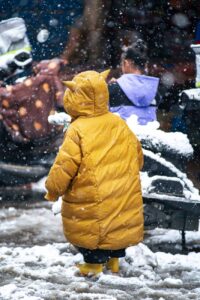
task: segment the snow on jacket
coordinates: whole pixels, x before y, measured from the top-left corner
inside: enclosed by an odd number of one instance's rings
[[[138,117],[138,123],[141,125],[146,125],[148,122],[156,120],[156,107],[155,98],[157,91],[159,82],[159,78],[144,75],[128,74],[123,74],[117,81],[117,83],[112,84],[109,89],[110,93],[111,112],[117,112],[125,120],[134,114]],[[121,103],[119,103],[119,99],[123,98]]]
[[[127,247],[139,243],[143,238],[143,209],[139,171],[143,164],[143,156],[140,143],[122,119],[108,111],[108,89],[105,79],[107,75],[106,71],[100,74],[92,70],[78,74],[71,82],[65,82],[68,87],[64,96],[64,108],[74,119],[67,131],[62,145],[46,181],[47,194],[46,199],[53,201],[63,195],[62,214],[64,233],[68,241],[77,246],[89,249],[108,249],[113,250]]]

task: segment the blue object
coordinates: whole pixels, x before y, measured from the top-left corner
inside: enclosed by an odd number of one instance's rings
[[[195,44],[200,44],[200,20],[197,24],[195,38]]]
[[[174,116],[172,120],[172,126],[171,128],[172,132],[181,132],[186,134],[187,132],[187,127],[185,122],[183,118],[181,117],[183,116]]]

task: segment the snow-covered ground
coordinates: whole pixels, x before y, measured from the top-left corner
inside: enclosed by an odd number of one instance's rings
[[[73,246],[66,242],[62,232],[61,215],[54,216],[51,210],[51,204],[43,202],[26,205],[23,204],[17,208],[11,207],[1,207],[0,212],[0,300],[7,300],[40,300],[45,299],[68,300],[119,300],[179,300],[200,299],[200,253],[191,252],[187,255],[153,252],[149,249],[164,249],[166,245],[170,244],[172,248],[180,249],[181,236],[178,231],[169,231],[162,229],[158,229],[146,232],[146,237],[144,243],[127,249],[126,258],[120,261],[121,270],[119,274],[115,275],[106,270],[97,277],[88,278],[80,276],[75,264],[82,261],[82,257]],[[200,232],[188,232],[186,236],[189,245],[200,244]]]

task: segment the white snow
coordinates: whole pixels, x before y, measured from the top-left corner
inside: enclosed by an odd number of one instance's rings
[[[174,85],[176,80],[175,76],[172,72],[166,71],[162,73],[161,77],[161,81],[163,85],[169,88]]]
[[[23,76],[25,77],[21,77],[16,80],[15,83],[23,83],[27,78],[27,76]]]
[[[139,140],[144,142],[144,143],[149,145],[149,148],[153,149],[152,148],[157,150],[157,152],[161,151],[163,149],[167,149],[173,153],[177,153],[186,157],[190,157],[193,153],[193,149],[188,139],[187,135],[180,132],[165,132],[161,130],[157,129],[159,128],[159,124],[157,121],[151,122],[149,122],[147,126],[138,125],[135,116],[131,116],[127,121],[127,124],[132,131],[136,134]]]
[[[59,198],[52,206],[52,211],[54,214],[55,215],[59,214],[61,211],[62,202],[62,198],[60,196]]]
[[[48,118],[48,122],[51,124],[61,125],[65,125],[65,123],[67,123],[71,122],[71,117],[67,114],[63,112],[61,113],[57,113],[57,112],[54,114],[49,116]]]
[[[180,94],[181,97],[182,93],[185,93],[191,101],[192,100],[200,101],[200,88],[197,88],[193,89],[183,90]]]
[[[48,122],[51,124],[62,125],[63,127],[63,131],[64,133],[67,129],[71,121],[71,117],[68,114],[64,113],[57,113],[57,112],[54,114],[49,116],[48,118]]]
[[[41,43],[43,43],[47,41],[49,37],[50,33],[47,29],[42,29],[38,32],[37,37],[37,41]]]
[[[45,180],[46,182],[47,177],[43,177],[43,178],[38,181],[39,182],[33,183],[31,184],[32,190],[36,191],[37,192],[45,193],[46,191],[45,184]]]
[[[144,149],[143,148],[143,153],[147,156],[151,157],[153,160],[161,163],[170,169],[174,173],[176,174],[179,179],[181,179],[183,186],[187,187],[187,189],[184,189],[184,194],[187,199],[196,200],[200,200],[199,189],[195,188],[191,180],[187,178],[187,175],[176,168],[173,164],[156,154],[148,150]],[[151,190],[151,186],[153,179],[154,181],[155,176],[151,177],[148,176],[147,172],[141,172],[141,178],[143,193],[147,193]],[[167,180],[167,176],[162,177],[166,180]]]
[[[172,16],[172,21],[174,24],[175,25],[181,28],[185,28],[189,26],[190,25],[190,21],[187,15],[182,13],[177,13]]]
[[[99,276],[89,278],[80,276],[76,264],[83,261],[82,255],[71,245],[65,241],[62,232],[61,217],[53,215],[47,202],[30,204],[25,208],[1,208],[0,213],[1,230],[0,243],[0,300],[45,300],[49,299],[90,300],[163,300],[179,300],[200,299],[200,287],[199,283],[200,273],[200,253],[191,252],[187,255],[165,253],[161,252],[152,252],[147,245],[159,247],[170,243],[174,248],[181,243],[180,232],[173,230],[156,229],[151,231],[147,231],[145,241],[136,246],[130,247],[126,250],[126,257],[120,260],[120,274],[113,274],[105,268]],[[199,245],[200,240],[200,232],[186,232],[186,238],[189,246]],[[27,239],[23,238],[29,232]]]
[[[17,242],[17,236],[21,235],[21,242],[27,245],[34,243],[43,243],[43,240],[47,239],[49,232],[49,228],[51,228],[51,239],[49,236],[48,241],[51,242],[55,240],[58,242],[62,242],[65,240],[62,231],[57,229],[62,227],[60,216],[54,216],[50,210],[53,205],[47,201],[41,206],[41,204],[34,203],[32,209],[25,210],[20,208],[9,207],[8,209],[0,209],[0,220],[2,220],[0,226],[0,242],[11,243],[11,244]]]

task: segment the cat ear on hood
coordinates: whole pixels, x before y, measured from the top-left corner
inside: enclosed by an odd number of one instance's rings
[[[106,70],[100,73],[100,74],[104,79],[105,80],[106,80],[110,72],[110,69],[109,69],[107,70]]]
[[[76,83],[73,81],[63,81],[63,84],[68,87],[71,91],[75,91],[76,87]]]

